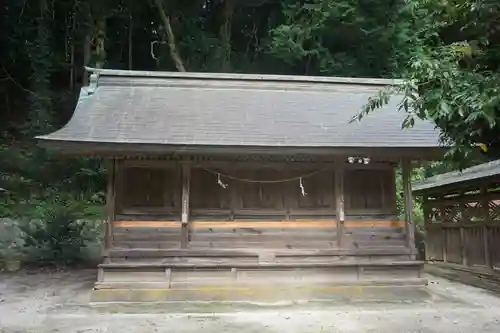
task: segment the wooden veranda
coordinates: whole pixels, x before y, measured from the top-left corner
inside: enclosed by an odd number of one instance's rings
[[[500,270],[500,161],[495,161],[465,169],[461,172],[452,172],[429,178],[413,186],[413,195],[422,197],[425,222],[425,239],[426,257],[428,261],[445,264],[451,267],[458,266],[479,270],[494,271]]]

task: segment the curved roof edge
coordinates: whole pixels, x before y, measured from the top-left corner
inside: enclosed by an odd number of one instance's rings
[[[372,79],[292,76],[280,75],[156,72],[98,69],[89,69],[92,73],[88,87],[82,87],[73,117],[64,127],[54,132],[36,138],[56,146],[67,147],[67,143],[77,143],[99,151],[98,145],[106,146],[115,144],[128,145],[141,144],[144,149],[153,149],[153,145],[176,147],[186,145],[212,147],[270,147],[277,149],[300,147],[317,148],[329,148],[411,149],[415,151],[440,149],[439,132],[433,123],[419,120],[411,129],[401,129],[406,114],[398,110],[399,98],[394,98],[377,113],[364,118],[361,122],[352,122],[353,118],[376,91],[399,81],[382,79]]]

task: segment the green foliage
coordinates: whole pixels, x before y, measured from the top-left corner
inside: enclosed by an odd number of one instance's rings
[[[309,0],[305,1],[287,0],[206,0],[188,1],[161,1],[169,18],[178,49],[185,67],[192,71],[230,71],[237,72],[351,76],[402,78],[403,83],[380,92],[368,101],[358,119],[383,106],[395,94],[402,94],[400,109],[408,115],[402,126],[411,127],[418,118],[432,120],[442,131],[442,142],[450,147],[448,155],[459,161],[461,167],[477,161],[473,146],[479,142],[489,145],[500,142],[499,125],[500,12],[500,2],[493,0],[478,1],[472,0]],[[28,230],[37,240],[32,247],[52,248],[60,246],[43,240],[51,234],[57,235],[58,243],[68,242],[79,233],[92,233],[79,224],[83,214],[94,220],[101,218],[105,184],[105,172],[99,161],[93,158],[63,157],[36,146],[32,140],[35,134],[46,133],[65,124],[71,115],[81,86],[86,80],[84,65],[143,70],[176,70],[166,38],[164,22],[154,2],[81,0],[33,1],[8,0],[0,9],[0,44],[0,189],[0,216],[32,221]],[[416,170],[412,180],[457,167],[449,162],[433,164]],[[46,258],[67,257],[62,248],[42,254]],[[418,219],[421,214],[417,201],[414,214]],[[232,3],[232,10],[227,11],[227,1]],[[82,243],[75,242],[75,254]],[[62,222],[61,230],[52,221]],[[65,206],[56,203],[62,197]]]
[[[98,234],[92,229],[92,225],[83,220],[83,210],[80,203],[72,198],[55,196],[50,202],[41,202],[34,205],[34,209],[32,215],[21,219],[19,226],[22,232],[22,237],[27,260],[33,261],[39,263],[59,263],[68,264],[73,263],[82,259],[83,250],[86,246],[87,242],[97,238]]]
[[[409,18],[407,28],[414,32],[407,42],[407,47],[399,51],[406,65],[401,72],[403,84],[393,86],[381,92],[366,104],[358,119],[387,103],[391,94],[402,94],[400,108],[409,115],[403,124],[404,128],[413,126],[416,118],[431,120],[441,129],[441,138],[443,145],[450,147],[447,155],[457,161],[465,161],[476,156],[479,151],[476,147],[477,143],[496,144],[500,139],[500,78],[499,67],[500,27],[496,19],[500,13],[500,3],[496,1],[487,1],[479,2],[471,0],[445,2],[426,0],[409,0],[403,15]]]
[[[399,216],[399,218],[404,219],[404,199],[402,178],[402,174],[401,169],[397,169],[396,176],[396,205]],[[413,211],[412,211],[415,224],[418,226],[423,226],[423,215],[422,204],[418,198],[414,198],[413,205]],[[425,173],[425,168],[421,167],[422,168],[413,168],[411,176],[411,183],[415,182],[420,181],[426,178]]]
[[[21,232],[17,224],[14,220],[8,219],[0,219],[0,261],[20,259],[22,256],[24,244],[21,237]]]
[[[394,54],[399,19],[398,13],[404,2],[399,0],[383,2],[368,0],[345,0],[341,1],[321,0],[314,0],[304,2],[286,1],[283,11],[284,22],[278,25],[270,31],[271,41],[269,45],[269,50],[273,55],[297,68],[302,68],[306,74],[325,74],[347,76],[379,77],[392,76],[397,66]]]
[[[10,217],[9,224],[4,223],[4,229],[0,231],[0,256],[7,259],[18,258],[28,262],[69,264],[81,260],[84,256],[89,241],[94,241],[99,238],[100,230],[95,221],[102,221],[104,196],[104,171],[99,162],[93,159],[71,158],[62,158],[51,152],[29,144],[13,143],[8,146],[0,146],[0,187],[5,189],[0,195],[0,217]]]
[[[87,207],[103,205],[104,200],[105,172],[99,161],[94,159],[74,158],[62,158],[55,153],[29,144],[12,143],[8,145],[0,145],[0,187],[6,190],[1,194],[3,200],[0,206],[0,217],[14,216],[21,213],[30,214],[33,201],[43,201],[61,193],[71,194],[78,201],[85,202]]]

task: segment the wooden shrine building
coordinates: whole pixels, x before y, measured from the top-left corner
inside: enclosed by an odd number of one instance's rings
[[[465,169],[460,172],[451,172],[428,178],[414,185],[414,195],[422,197],[423,201],[426,241],[426,259],[440,267],[483,275],[500,281],[500,160],[498,160]]]
[[[296,289],[303,286],[372,285],[421,285],[426,283],[420,274],[422,263],[416,261],[411,213],[403,220],[398,219],[396,207],[395,169],[402,165],[405,182],[404,192],[407,211],[411,212],[411,187],[408,177],[412,161],[440,158],[443,152],[438,145],[438,133],[431,123],[417,122],[412,129],[401,130],[405,114],[398,111],[396,97],[383,109],[357,123],[349,122],[373,94],[393,81],[378,79],[364,79],[262,75],[146,72],[107,70],[93,70],[90,86],[83,89],[72,119],[60,130],[39,138],[46,145],[71,154],[100,156],[109,164],[108,215],[103,263],[99,267],[93,300],[147,300],[190,299],[189,290],[275,286]]]

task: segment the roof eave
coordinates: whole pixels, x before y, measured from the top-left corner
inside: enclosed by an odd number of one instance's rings
[[[417,196],[423,196],[427,195],[432,196],[446,195],[474,190],[486,185],[491,184],[492,181],[496,183],[500,182],[500,175],[490,175],[492,176],[482,177],[472,179],[440,184],[435,184],[420,186],[416,186],[412,189],[412,193]]]
[[[450,172],[428,178],[421,182],[413,184],[413,194],[420,195],[433,192],[433,193],[445,190],[449,191],[466,187],[469,187],[489,182],[493,179],[498,178],[500,179],[500,160],[490,162],[478,165],[465,169],[460,172],[458,171]]]
[[[279,154],[329,155],[343,155],[356,154],[368,156],[381,156],[390,157],[396,159],[405,158],[409,158],[417,160],[434,160],[442,158],[445,152],[443,147],[340,147],[331,146],[327,147],[289,146],[252,146],[230,145],[200,145],[178,144],[136,143],[98,142],[64,140],[52,138],[48,135],[46,136],[40,136],[36,138],[41,146],[54,149],[64,154],[81,155],[148,155],[171,154],[197,154],[201,153],[208,154]]]

